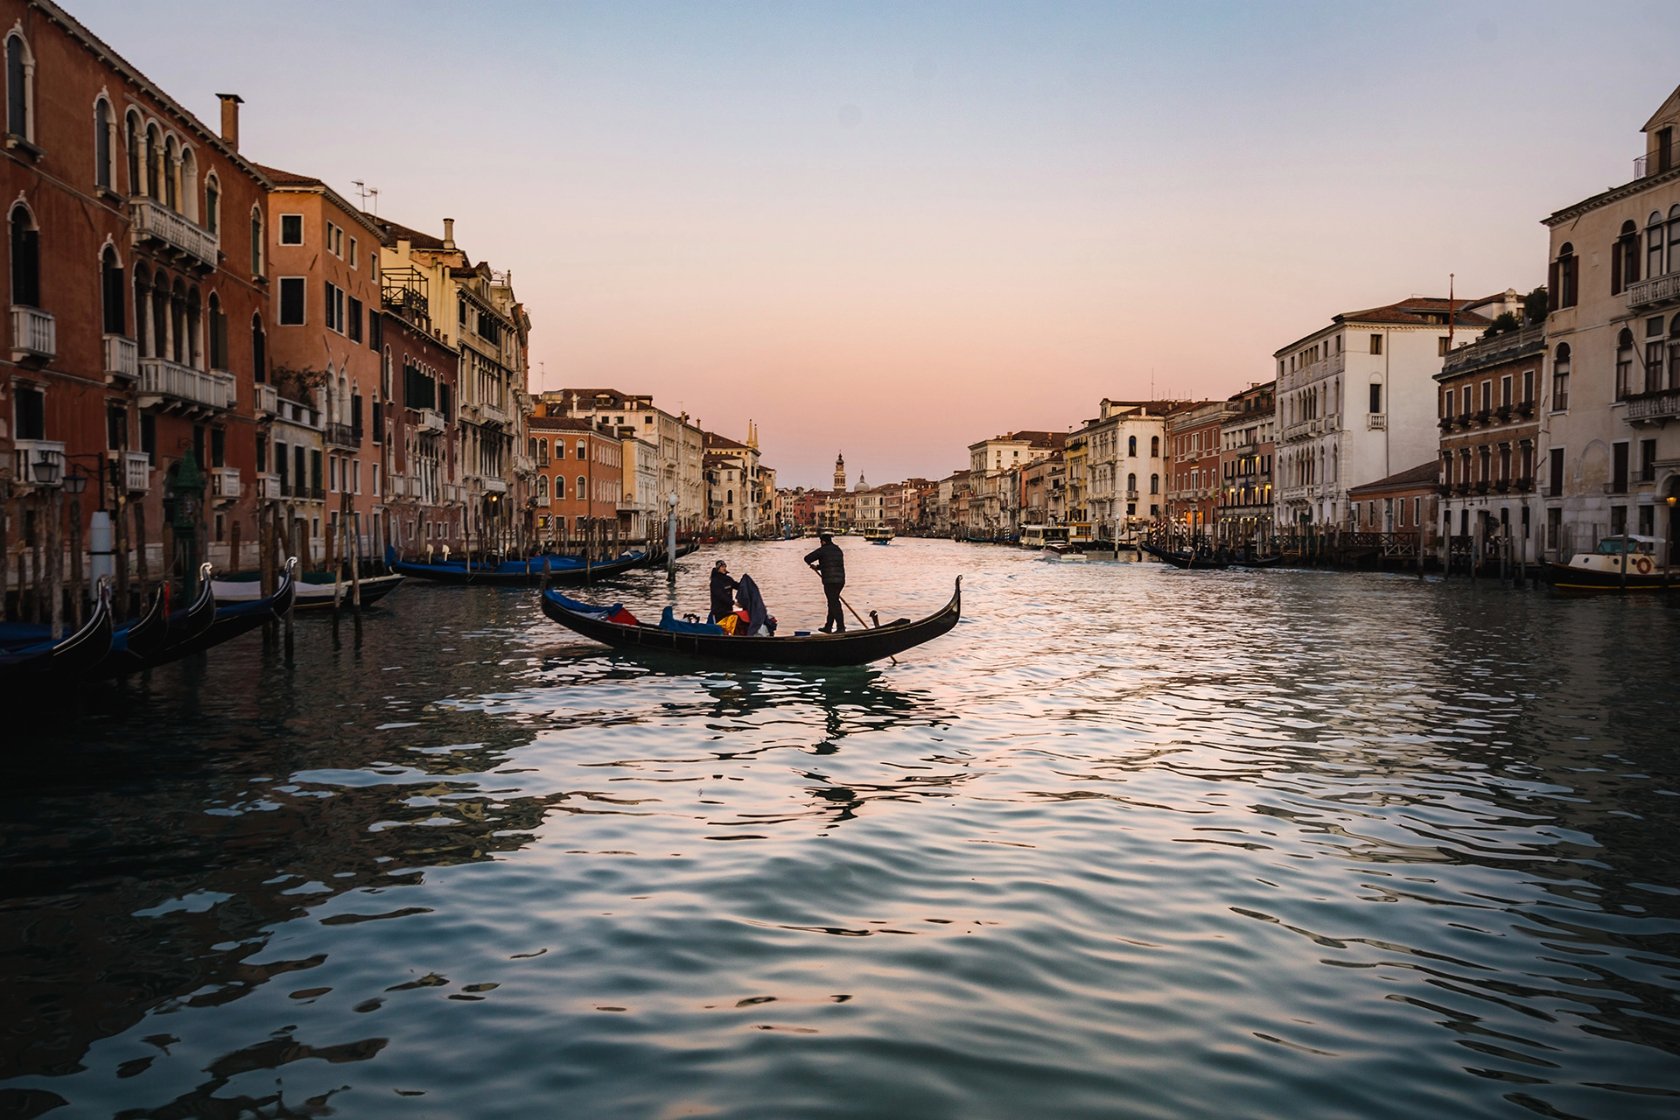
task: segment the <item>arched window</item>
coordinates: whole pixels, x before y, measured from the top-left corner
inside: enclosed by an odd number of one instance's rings
[[[171,135],[166,138],[164,145],[162,174],[163,182],[162,200],[169,209],[179,212],[179,154],[175,138]]]
[[[1128,457],[1134,457],[1137,455],[1137,437],[1133,435],[1128,437]]]
[[[264,232],[262,215],[258,208],[253,207],[251,214],[251,246],[252,274],[259,277],[265,275],[264,244]]]
[[[539,475],[536,480],[536,500],[539,505],[547,505],[549,502],[549,488],[547,476]]]
[[[203,222],[205,229],[214,234],[219,234],[220,223],[219,218],[220,197],[219,180],[213,172],[206,180],[205,189],[205,200]]]
[[[576,457],[579,460],[584,460],[586,457],[586,444],[584,440],[578,440],[575,447]]]
[[[170,303],[167,276],[161,272],[154,275],[149,298],[152,311],[152,318],[154,357],[167,358],[169,354],[170,324]]]
[[[202,338],[202,321],[200,296],[197,288],[186,290],[183,305],[183,342],[181,362],[195,369],[204,369]]]
[[[259,314],[254,314],[251,323],[251,329],[254,378],[255,383],[267,383],[266,341],[266,334]]]
[[[139,356],[149,356],[148,344],[149,322],[148,317],[150,285],[150,279],[144,266],[137,262],[133,285],[133,295],[136,312],[135,325],[135,339]]]
[[[1150,454],[1151,458],[1158,458],[1160,455],[1160,437],[1154,435],[1151,439],[1151,449]]]
[[[125,116],[124,135],[128,180],[128,191],[131,196],[139,196],[142,192],[141,157],[142,133],[138,114],[132,110]]]
[[[587,478],[581,475],[577,477],[577,483],[575,493],[578,499],[582,501],[588,501],[592,500],[592,496],[588,493],[587,484]]]
[[[1664,216],[1659,212],[1653,211],[1649,216],[1645,232],[1646,242],[1646,276],[1651,279],[1662,275],[1665,270],[1664,235],[1665,225]]]
[[[1568,409],[1568,397],[1571,351],[1569,343],[1559,343],[1554,354],[1552,386],[1552,410],[1560,411]]]
[[[1151,480],[1150,491],[1151,495],[1155,495],[1159,494],[1159,474],[1151,474]]]
[[[1134,473],[1129,473],[1127,477],[1127,490],[1129,495],[1135,495],[1137,490],[1137,475]]]
[[[11,209],[9,217],[12,290],[12,304],[21,306],[40,307],[40,259],[39,234],[33,216],[27,207],[20,202]]]
[[[1611,294],[1617,294],[1639,279],[1639,238],[1636,224],[1631,220],[1624,221],[1612,252],[1611,265]]]
[[[120,335],[126,333],[126,322],[125,307],[127,292],[123,269],[113,246],[107,243],[101,255],[101,281],[103,328],[104,333]]]
[[[164,156],[161,134],[156,124],[152,123],[147,126],[146,135],[146,196],[156,199],[161,198],[164,176]]]
[[[34,141],[34,101],[33,94],[34,58],[21,33],[14,32],[7,37],[5,46],[7,78],[7,131],[12,135],[29,142]]]
[[[197,191],[197,170],[195,153],[191,148],[183,145],[180,150],[180,158],[176,173],[176,197],[179,203],[177,210],[193,221],[199,221],[199,197]]]
[[[554,478],[554,501],[564,500],[566,496],[566,487],[564,475],[556,475]]]
[[[1558,256],[1551,264],[1549,273],[1548,299],[1553,310],[1571,307],[1577,303],[1578,261],[1574,254],[1572,244],[1566,242],[1560,247]],[[1656,260],[1661,260],[1660,249]],[[1658,232],[1660,239],[1660,226]]]
[[[1673,273],[1680,270],[1680,203],[1670,208],[1666,227],[1667,249],[1666,272]]]
[[[102,95],[96,101],[94,109],[95,144],[95,186],[110,191],[114,184],[114,121],[110,102]]]
[[[1680,315],[1676,315],[1672,320],[1668,346],[1668,366],[1667,383],[1665,387],[1671,389],[1680,388]]]

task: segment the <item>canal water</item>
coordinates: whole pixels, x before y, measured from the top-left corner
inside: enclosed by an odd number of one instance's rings
[[[634,662],[605,652],[544,620],[530,591],[406,585],[360,623],[298,618],[291,657],[256,636],[115,690],[5,718],[0,813],[0,1116],[129,1117],[1128,1117],[1672,1117],[1680,1114],[1680,608],[1654,599],[1571,600],[1492,584],[1322,572],[1188,573],[1152,565],[1052,562],[1013,549],[900,539],[885,548],[847,542],[851,606],[887,619],[932,613],[963,575],[963,623],[891,665],[826,672]],[[798,541],[705,550],[683,562],[675,604],[703,614],[711,559],[754,575],[784,630],[820,624],[823,603]],[[592,592],[650,617],[673,598],[661,572]]]

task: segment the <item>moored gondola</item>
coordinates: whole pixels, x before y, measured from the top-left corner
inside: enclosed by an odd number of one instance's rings
[[[920,620],[901,619],[876,627],[844,631],[839,633],[780,636],[735,636],[724,633],[719,627],[671,620],[668,615],[659,625],[649,625],[630,618],[619,605],[604,607],[576,601],[550,588],[541,594],[541,608],[550,619],[578,633],[618,649],[632,652],[672,654],[735,662],[829,667],[856,666],[888,658],[945,634],[958,623],[961,611],[961,576],[957,578],[952,598],[941,610]]]
[[[545,555],[519,560],[506,560],[495,562],[471,562],[456,560],[441,562],[406,561],[398,558],[394,550],[387,552],[387,565],[400,574],[437,582],[476,585],[539,585],[551,583],[580,583],[606,578],[649,564],[649,553],[640,550],[625,553],[610,560],[588,562],[577,557]]]
[[[1214,553],[1202,551],[1164,549],[1147,543],[1140,543],[1139,548],[1146,553],[1164,562],[1182,569],[1211,570],[1225,569],[1229,566],[1228,561]]]
[[[21,634],[0,649],[0,692],[11,693],[53,688],[65,682],[80,679],[109,654],[113,633],[110,583],[102,578],[96,592],[94,608],[86,623],[75,632],[58,640],[31,634]]]

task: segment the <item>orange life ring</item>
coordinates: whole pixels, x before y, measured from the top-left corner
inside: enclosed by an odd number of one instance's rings
[[[1637,556],[1634,561],[1634,566],[1640,575],[1649,574],[1652,568],[1652,562],[1647,556]]]

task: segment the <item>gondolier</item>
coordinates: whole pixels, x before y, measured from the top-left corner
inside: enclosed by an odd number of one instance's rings
[[[718,560],[715,564],[710,577],[710,621],[715,622],[732,612],[735,608],[732,593],[740,584],[729,575],[726,561]]]
[[[845,584],[844,556],[841,550],[833,541],[831,533],[824,532],[819,534],[820,547],[804,557],[805,562],[819,573],[827,602],[827,618],[821,631],[838,633],[846,630],[842,608],[841,593]]]

